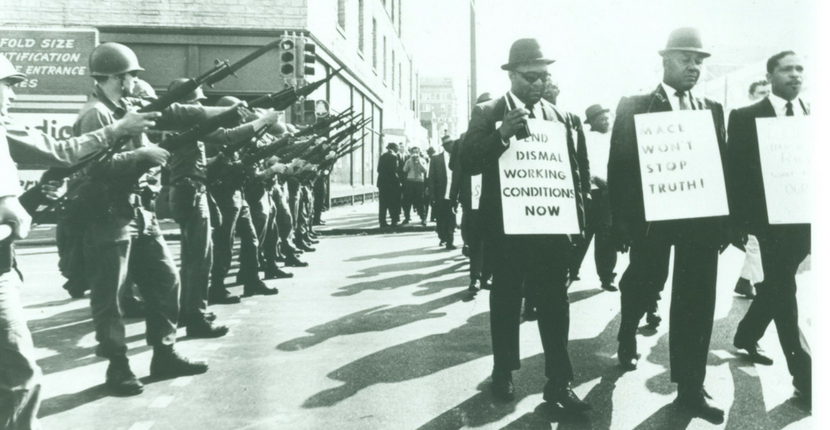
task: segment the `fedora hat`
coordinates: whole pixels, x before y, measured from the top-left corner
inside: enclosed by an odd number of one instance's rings
[[[590,119],[599,114],[611,111],[609,109],[605,109],[599,104],[594,104],[586,109],[585,113],[586,117],[584,123],[589,123]]]
[[[705,57],[711,56],[711,54],[704,50],[699,31],[697,29],[688,27],[684,28],[679,28],[671,32],[664,50],[658,52],[662,56],[669,52],[674,52],[678,51],[683,52],[695,52]]]
[[[530,38],[525,39],[520,39],[513,43],[510,49],[508,63],[501,66],[502,70],[512,70],[517,66],[521,64],[533,64],[537,63],[550,64],[556,61],[554,60],[545,58],[541,51],[540,45],[536,39]]]

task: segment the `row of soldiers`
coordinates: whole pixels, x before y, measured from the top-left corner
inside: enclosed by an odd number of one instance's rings
[[[713,402],[704,386],[715,307],[718,255],[731,244],[743,250],[749,233],[758,237],[765,280],[757,285],[757,296],[737,329],[733,346],[746,352],[745,357],[758,364],[773,364],[759,349],[758,342],[774,320],[798,401],[811,408],[812,378],[810,349],[799,330],[795,275],[799,265],[810,252],[810,224],[799,221],[777,222],[768,214],[774,204],[766,200],[756,119],[775,118],[783,126],[798,125],[785,117],[809,116],[810,106],[799,97],[804,67],[798,54],[787,50],[768,58],[767,75],[773,94],[757,103],[731,112],[727,126],[722,105],[695,93],[704,60],[709,56],[696,29],[683,28],[672,31],[662,55],[663,79],[651,93],[623,98],[619,103],[607,153],[607,182],[604,193],[592,193],[592,172],[580,119],[545,100],[544,89],[550,78],[547,66],[555,61],[544,56],[536,39],[520,39],[511,46],[508,63],[502,66],[510,78],[511,88],[503,97],[481,100],[474,108],[466,135],[444,150],[454,155],[449,163],[453,178],[469,191],[462,193],[467,231],[478,251],[471,256],[471,292],[489,286],[490,320],[494,358],[491,389],[497,400],[514,400],[513,372],[521,368],[519,334],[523,295],[535,298],[547,380],[542,398],[549,404],[577,414],[592,408],[569,387],[575,372],[568,352],[569,322],[568,286],[577,278],[594,205],[608,205],[610,232],[602,239],[612,252],[630,252],[630,262],[619,283],[621,302],[617,357],[623,370],[636,370],[641,356],[637,347],[638,325],[643,316],[651,317],[668,278],[672,247],[674,255],[669,334],[671,381],[677,384],[676,406],[686,414],[715,423],[724,422],[724,411]],[[724,174],[724,215],[678,216],[664,220],[647,217],[638,138],[643,138],[635,126],[635,117],[686,110],[703,111],[717,147],[706,159],[706,166]],[[540,175],[534,187],[573,187],[572,198],[536,200],[548,204],[573,205],[571,219],[552,214],[542,222],[532,218],[511,190],[505,170],[516,160],[526,159],[531,151],[554,153],[549,164],[567,173],[553,178]],[[612,262],[606,275],[601,274],[604,290],[614,291]],[[562,141],[559,129],[565,133],[561,156],[546,142]],[[707,206],[698,193],[687,196],[698,206]],[[591,124],[592,131],[607,132],[608,124]]]
[[[215,82],[277,45],[272,43],[231,66],[226,62],[199,78],[173,81],[166,96],[159,98],[137,78],[142,69],[133,50],[115,42],[97,46],[90,56],[90,74],[96,80],[92,97],[79,114],[73,130],[76,137],[60,142],[14,123],[7,112],[14,95],[12,86],[26,79],[5,57],[0,56],[1,107],[0,165],[0,224],[4,224],[0,251],[6,264],[0,265],[0,326],[4,331],[1,341],[0,425],[4,428],[37,428],[40,370],[35,362],[30,335],[20,314],[19,290],[21,279],[15,269],[12,240],[27,236],[32,219],[37,223],[48,209],[59,208],[58,240],[62,272],[69,280],[66,286],[72,296],[80,296],[88,286],[98,355],[109,360],[105,385],[118,395],[140,394],[144,387],[130,368],[122,316],[133,285],[143,301],[147,343],[154,348],[149,374],[160,379],[205,373],[209,364],[180,356],[174,348],[178,327],[185,327],[189,337],[212,338],[227,335],[229,327],[219,324],[207,305],[238,303],[241,298],[230,293],[225,283],[230,270],[235,234],[241,239],[237,282],[243,285],[243,296],[278,294],[278,289],[265,284],[258,273],[263,270],[266,280],[293,277],[278,266],[307,267],[298,255],[315,250],[314,212],[319,222],[321,182],[326,182],[337,160],[358,148],[362,139],[352,136],[367,123],[350,110],[301,130],[281,120],[283,110],[327,81],[322,80],[297,90],[292,87],[247,103],[226,96],[212,106],[203,106],[200,84]],[[17,163],[51,165],[38,186],[21,194],[12,158]],[[161,216],[174,219],[181,229],[181,266],[178,272],[158,222]]]

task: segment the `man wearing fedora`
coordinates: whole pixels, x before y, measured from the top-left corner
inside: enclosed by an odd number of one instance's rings
[[[714,217],[646,222],[634,115],[681,110],[707,110],[711,112],[721,156],[709,162],[722,164],[726,138],[722,106],[714,101],[696,97],[692,90],[702,73],[702,62],[711,55],[703,49],[698,30],[690,28],[680,28],[670,34],[666,48],[660,52],[664,71],[662,82],[649,94],[622,98],[617,108],[608,166],[608,183],[612,217],[612,235],[619,250],[623,252],[630,250],[630,262],[619,284],[621,295],[621,320],[618,338],[618,357],[623,367],[634,370],[639,358],[635,337],[640,319],[656,301],[667,280],[671,247],[675,247],[669,333],[671,380],[677,384],[678,394],[674,404],[693,415],[714,423],[721,423],[724,419],[723,411],[709,403],[703,386],[715,307],[718,254],[730,241],[726,228],[727,217]]]
[[[480,204],[481,229],[488,247],[492,250],[494,276],[490,296],[490,320],[494,359],[491,388],[496,398],[509,401],[514,399],[512,372],[520,368],[519,333],[523,285],[534,289],[538,300],[538,324],[545,356],[545,374],[548,380],[544,390],[544,400],[550,404],[559,403],[566,411],[579,412],[590,409],[590,405],[578,398],[568,385],[574,375],[567,347],[569,334],[568,267],[572,245],[570,236],[562,234],[526,235],[505,235],[500,186],[499,160],[519,131],[525,129],[528,118],[562,123],[567,132],[568,155],[575,186],[575,198],[580,226],[584,219],[582,209],[589,188],[586,156],[577,161],[575,128],[568,115],[541,98],[548,76],[548,65],[554,62],[543,55],[536,39],[520,39],[511,46],[508,63],[501,67],[508,72],[512,89],[506,94],[475,106],[460,155],[464,170],[470,174],[482,174],[482,190]]]
[[[610,109],[604,109],[600,104],[594,104],[587,109],[585,123],[590,125],[590,133],[586,134],[587,149],[591,175],[591,199],[586,208],[586,227],[584,240],[579,242],[574,253],[573,264],[571,268],[571,279],[578,278],[579,271],[592,239],[595,238],[594,256],[597,273],[601,282],[601,288],[607,291],[618,291],[613,284],[616,274],[614,270],[617,260],[617,253],[610,236],[611,218],[607,179],[607,167],[610,148]]]
[[[399,159],[397,154],[398,146],[395,142],[391,142],[386,146],[387,152],[379,157],[377,172],[378,172],[377,185],[379,192],[379,223],[382,228],[388,227],[386,219],[388,213],[393,227],[397,226],[399,220],[400,212],[401,184],[399,176]]]

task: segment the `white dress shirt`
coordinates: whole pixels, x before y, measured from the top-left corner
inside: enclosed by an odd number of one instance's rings
[[[786,107],[787,101],[780,97],[776,95],[771,93],[768,97],[775,111],[777,117],[782,117],[786,116]],[[793,116],[797,117],[804,116],[805,113],[802,104],[801,99],[797,97],[792,102]]]
[[[675,94],[678,90],[663,82],[661,84],[666,94],[671,105],[673,111],[680,111],[680,102],[679,97]],[[693,98],[691,91],[686,91],[685,94],[686,103],[689,108],[689,110],[696,109],[692,102]]]
[[[610,140],[611,132],[603,134],[595,131],[586,131],[585,136],[591,176],[596,177],[607,182],[607,169],[610,151]],[[592,189],[597,189],[596,185],[592,184]]]

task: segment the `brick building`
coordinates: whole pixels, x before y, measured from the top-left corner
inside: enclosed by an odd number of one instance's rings
[[[351,105],[365,116],[373,118],[363,148],[340,161],[332,175],[332,199],[337,200],[358,200],[374,192],[375,168],[384,142],[396,141],[416,144],[427,137],[417,117],[417,70],[401,39],[405,6],[401,0],[145,0],[140,2],[121,0],[33,0],[26,2],[8,2],[0,19],[1,38],[12,42],[17,34],[36,35],[39,43],[54,33],[75,31],[94,35],[96,42],[118,42],[132,47],[146,71],[139,75],[162,94],[173,79],[198,76],[211,68],[215,59],[237,60],[263,45],[287,34],[301,35],[317,46],[316,74],[306,78],[311,81],[325,77],[337,68],[345,67],[341,74],[308,98],[328,101],[332,111],[341,111]],[[50,122],[59,135],[74,119],[74,115],[89,95],[94,81],[82,71],[73,82],[81,82],[70,93],[49,87],[45,76],[38,89],[19,89],[18,116],[28,116],[33,126]],[[204,91],[210,99],[232,95],[248,99],[282,89],[285,84],[278,71],[279,57],[274,50],[238,72],[238,78],[231,77]],[[84,69],[89,51],[85,51],[74,69]],[[16,51],[7,45],[0,47],[0,53]]]
[[[434,144],[440,145],[441,137],[446,134],[450,135],[454,139],[459,137],[458,126],[458,102],[455,90],[453,79],[446,77],[424,77],[419,81],[420,95],[420,115],[421,123],[430,129],[430,141]]]

